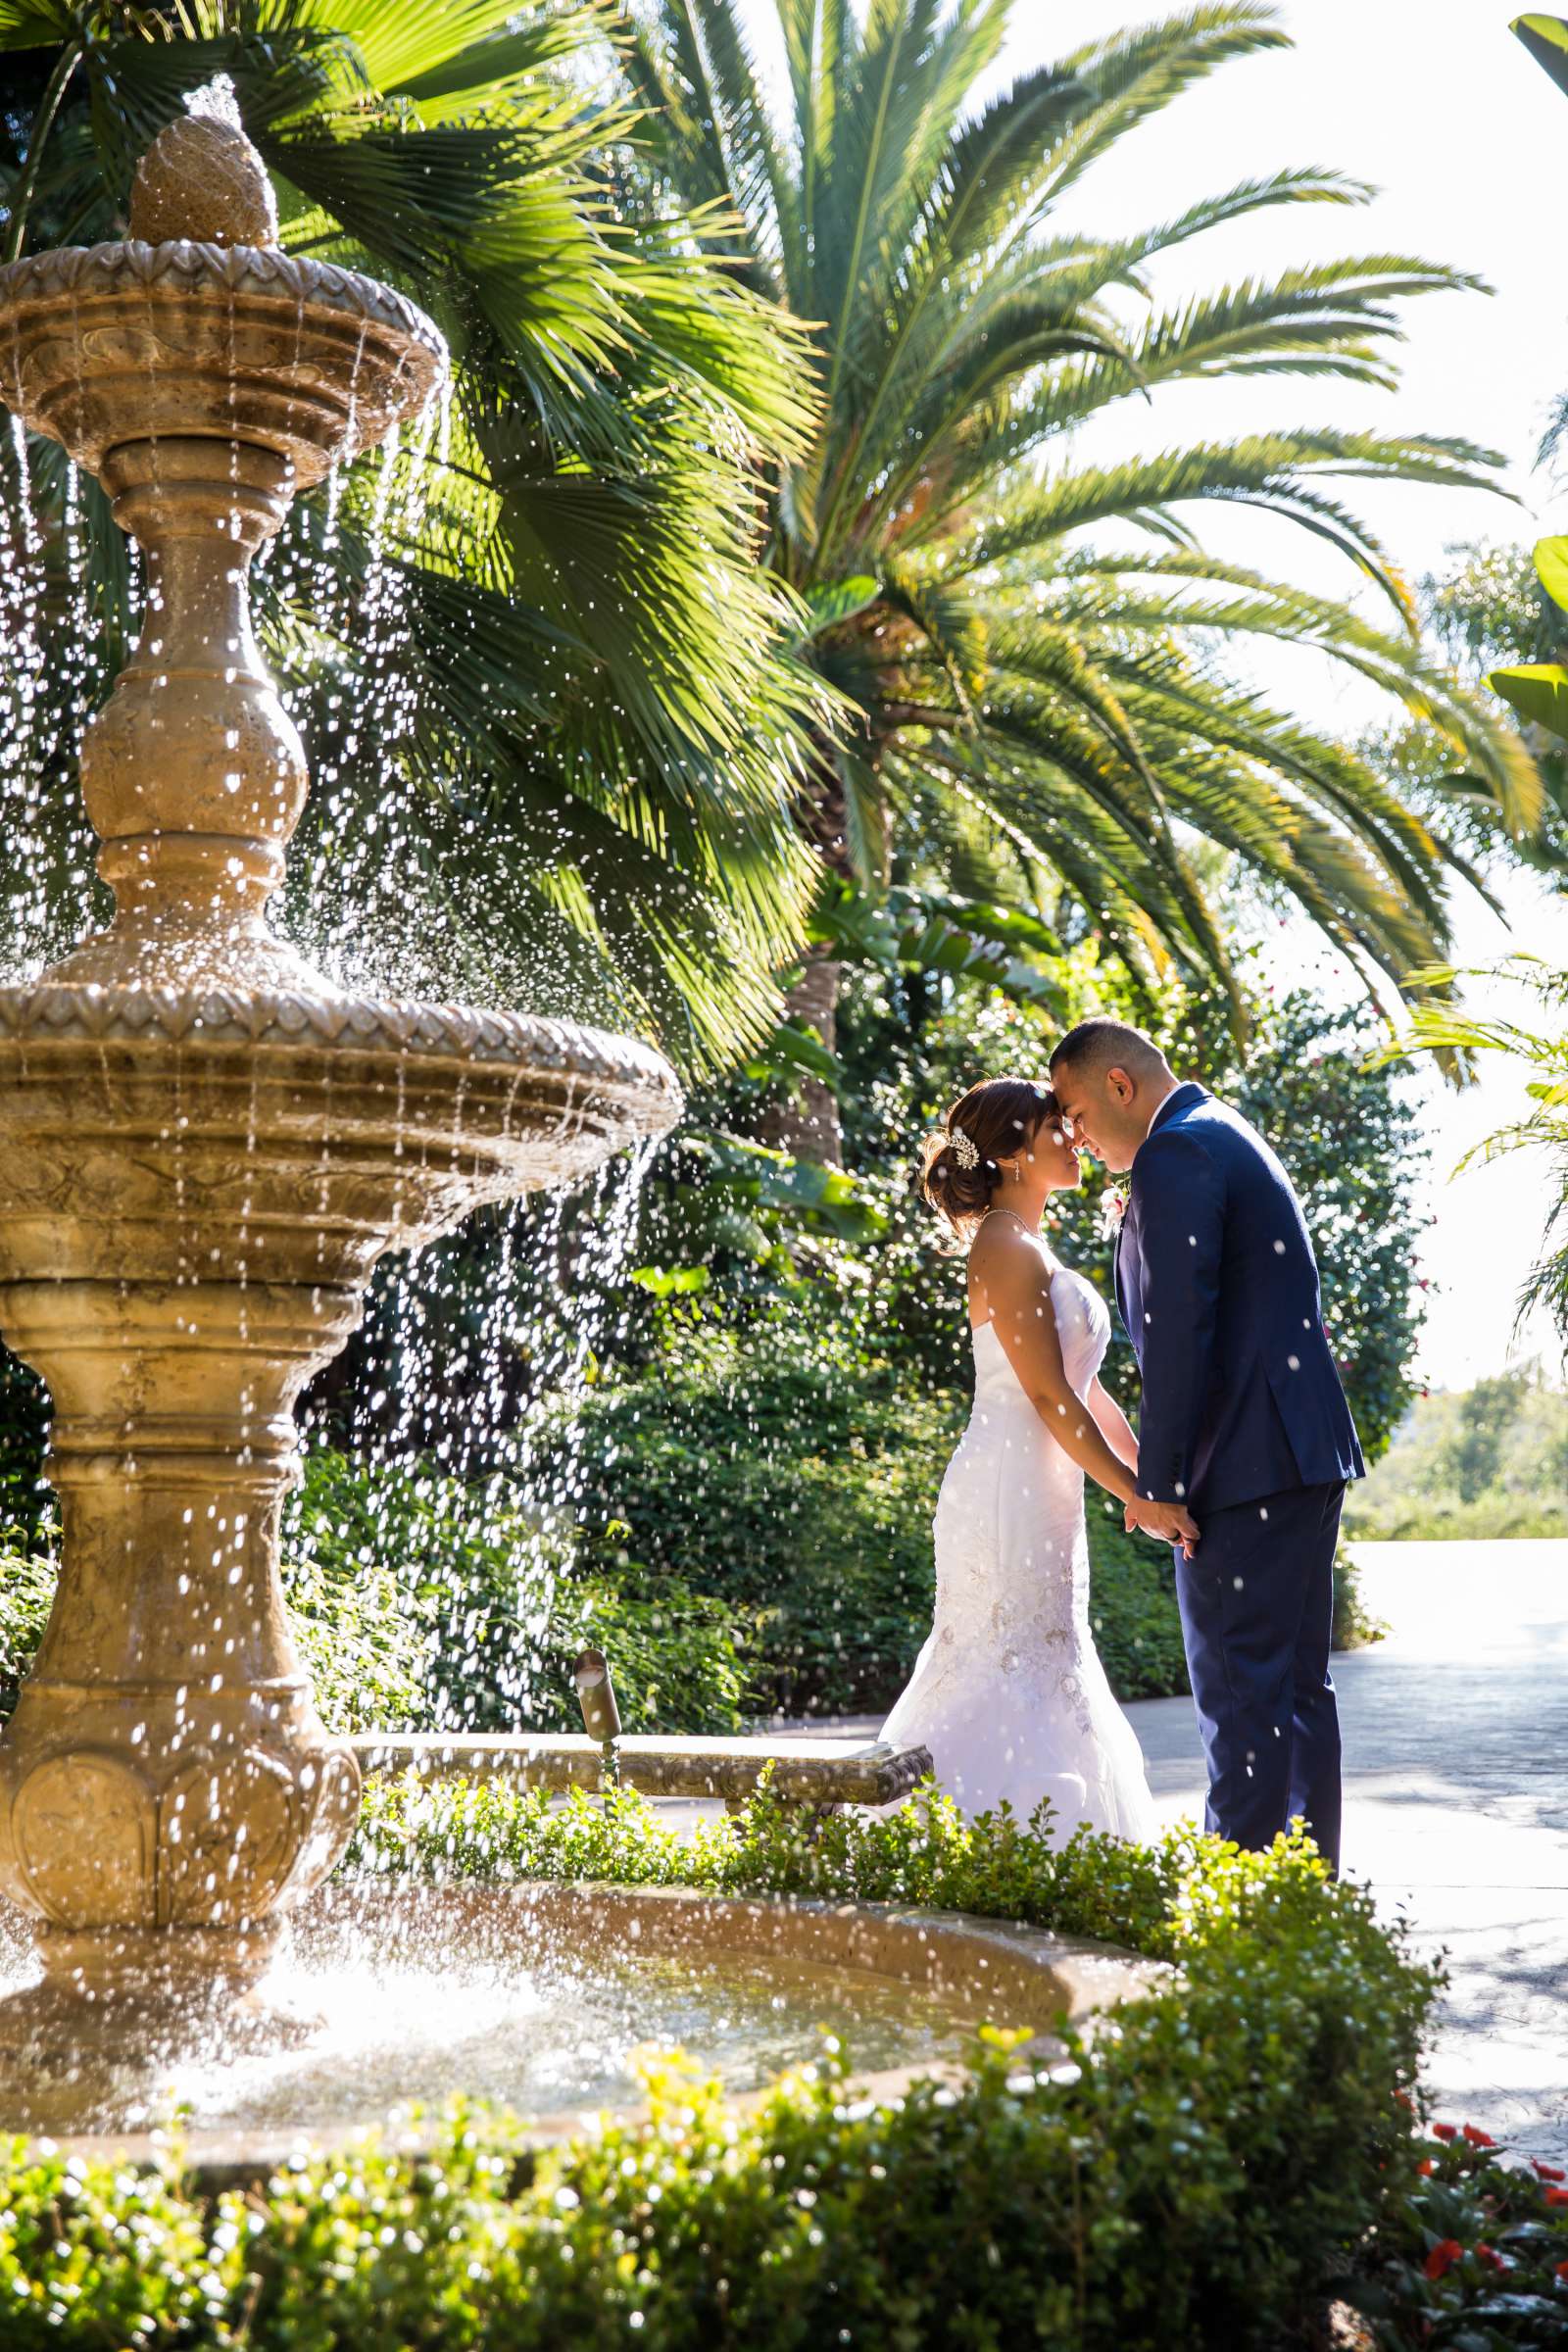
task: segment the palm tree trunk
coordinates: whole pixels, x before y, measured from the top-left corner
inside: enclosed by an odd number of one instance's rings
[[[761,1141],[797,1158],[836,1168],[843,1165],[843,1132],[838,1102],[832,1090],[824,1080],[807,1075],[789,1099],[769,1105],[761,1120]],[[837,1008],[843,966],[824,947],[808,950],[805,971],[786,997],[786,1018],[796,1026],[814,1030],[830,1053],[836,1051]]]
[[[799,1083],[790,1099],[769,1104],[760,1121],[761,1140],[795,1157],[833,1167],[843,1166],[843,1131],[837,1099],[828,1083],[808,1076]],[[839,881],[854,883],[858,878],[849,846],[847,795],[831,739],[823,735],[816,742],[808,777],[796,809],[797,821],[830,875]],[[793,1025],[813,1030],[830,1053],[837,1049],[837,1012],[844,966],[825,946],[808,950],[804,972],[785,997],[785,1017]]]

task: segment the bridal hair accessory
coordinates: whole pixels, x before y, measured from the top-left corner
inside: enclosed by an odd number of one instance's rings
[[[950,1145],[956,1162],[961,1169],[971,1170],[979,1164],[980,1154],[975,1142],[962,1127],[950,1128]]]

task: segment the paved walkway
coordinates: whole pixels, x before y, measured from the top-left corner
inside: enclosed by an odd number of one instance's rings
[[[1386,1642],[1335,1660],[1346,1747],[1346,1871],[1370,1881],[1383,1907],[1407,1913],[1422,1950],[1447,1949],[1451,1978],[1427,2074],[1441,2117],[1476,2123],[1524,2152],[1568,2161],[1568,1542],[1366,1544],[1356,1546],[1368,1608],[1392,1628]],[[1190,1699],[1143,1701],[1130,1707],[1163,1819],[1200,1814],[1205,1782]],[[875,1727],[844,1724],[847,1737]]]

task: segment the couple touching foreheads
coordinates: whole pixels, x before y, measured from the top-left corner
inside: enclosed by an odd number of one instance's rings
[[[1364,1464],[1326,1336],[1314,1253],[1295,1191],[1274,1152],[1246,1121],[1195,1083],[1179,1083],[1156,1045],[1127,1024],[1100,1018],[1076,1026],[1052,1054],[1049,1087],[1007,1076],[974,1086],[925,1147],[924,1195],[968,1256],[968,1303],[975,1361],[975,1409],[944,1479],[935,1518],[937,1592],[934,1627],[884,1735],[929,1747],[939,1782],[970,1815],[1006,1800],[1024,1817],[1049,1797],[1061,1838],[1081,1823],[1133,1838],[1151,1834],[1153,1810],[1138,1741],[1110,1691],[1090,1631],[1084,1474],[1122,1505],[1127,1525],[1172,1544],[1187,1657],[1208,1770],[1207,1828],[1248,1847],[1264,1847],[1298,1815],[1335,1865],[1340,1838],[1340,1736],[1329,1665],[1335,1550],[1345,1485]],[[1143,1375],[1138,1433],[1099,1381],[1111,1319],[1096,1289],[1057,1258],[1043,1228],[1051,1195],[1080,1184],[1079,1147],[1131,1177],[1115,1250],[1115,1295]]]

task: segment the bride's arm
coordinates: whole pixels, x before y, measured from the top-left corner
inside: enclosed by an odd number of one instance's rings
[[[1091,1384],[1087,1400],[1089,1408],[1102,1436],[1119,1460],[1135,1473],[1138,1465],[1138,1439],[1121,1407],[1108,1394],[1097,1377]]]
[[[1038,1252],[1017,1230],[1000,1229],[999,1219],[977,1237],[971,1262],[972,1277],[1014,1372],[1051,1436],[1087,1474],[1124,1504],[1136,1498],[1136,1447],[1131,1467],[1112,1450],[1088,1405],[1072,1390],[1065,1371],[1050,1290],[1049,1275]]]

